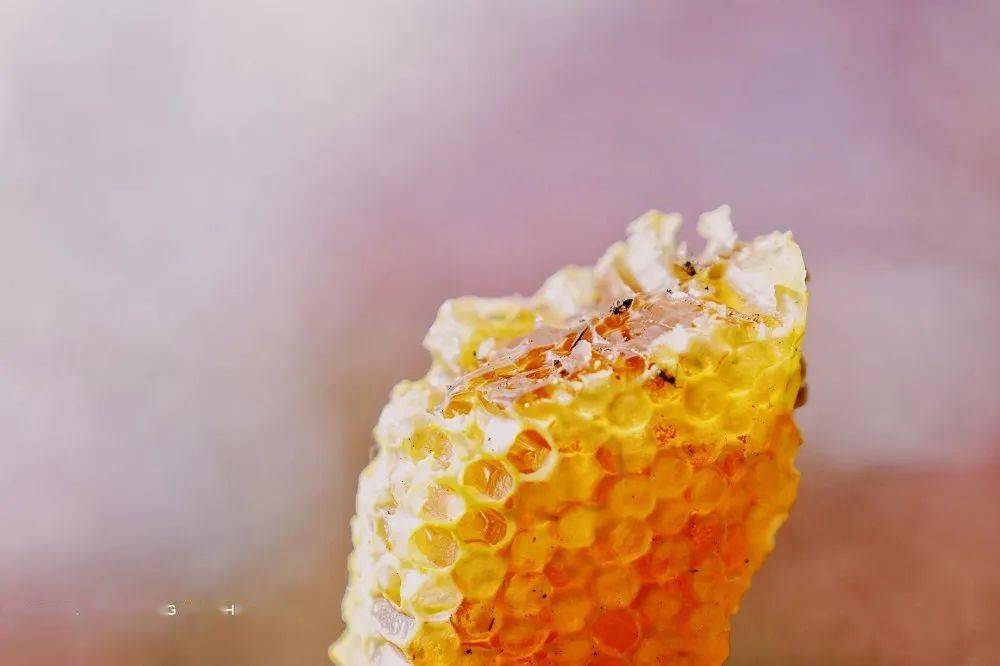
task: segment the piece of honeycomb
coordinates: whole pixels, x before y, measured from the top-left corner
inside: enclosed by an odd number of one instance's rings
[[[589,665],[720,664],[728,657],[730,620],[756,569],[763,563],[794,499],[799,475],[792,462],[802,439],[791,417],[804,389],[801,347],[807,298],[801,253],[789,234],[771,234],[745,244],[737,241],[725,206],[701,217],[698,230],[708,240],[704,253],[692,258],[674,239],[680,217],[650,212],[630,225],[628,241],[612,246],[595,268],[568,268],[554,275],[533,298],[459,299],[445,303],[425,342],[434,359],[426,378],[397,385],[376,429],[378,452],[360,479],[348,588],[343,607],[347,628],[330,653],[339,665]]]

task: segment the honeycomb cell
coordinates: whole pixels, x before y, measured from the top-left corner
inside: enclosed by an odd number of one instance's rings
[[[578,588],[588,585],[598,565],[592,553],[587,549],[568,549],[562,548],[557,551],[544,570],[550,581],[556,587],[569,587]]]
[[[738,435],[746,433],[750,431],[754,422],[754,411],[741,404],[733,404],[726,408],[721,421],[721,425],[727,432]]]
[[[773,368],[759,373],[756,381],[750,388],[748,396],[755,404],[766,404],[773,401],[778,402],[778,397],[785,385],[786,379],[786,375],[777,368]]]
[[[617,516],[630,516],[638,518],[643,518],[651,512],[656,501],[653,485],[647,476],[631,475],[616,480],[610,492],[608,499],[608,504],[612,513]]]
[[[691,520],[686,528],[687,540],[691,547],[692,554],[697,560],[710,554],[717,554],[723,534],[723,527],[715,516],[709,515],[707,516],[699,516]]]
[[[638,593],[641,585],[638,575],[630,566],[612,565],[599,572],[594,583],[594,590],[599,607],[603,609],[625,608],[630,605]]]
[[[463,476],[464,485],[477,491],[488,498],[498,501],[506,499],[512,492],[515,484],[512,476],[500,462],[493,460],[478,460],[467,467]]]
[[[719,346],[721,341],[717,339],[699,338],[691,342],[688,349],[679,357],[678,372],[678,385],[686,386],[691,380],[695,380],[705,375],[711,375],[718,366],[725,350]]]
[[[706,378],[690,384],[685,389],[684,403],[688,414],[694,419],[708,419],[718,415],[723,409],[727,391],[726,386],[719,381],[711,378]]]
[[[637,569],[644,578],[651,581],[664,582],[689,570],[692,556],[691,547],[686,539],[676,538],[671,538],[665,540],[654,542],[646,555],[637,562]]]
[[[509,556],[512,571],[521,572],[539,571],[543,568],[553,555],[556,545],[547,523],[524,530],[516,534],[511,542]]]
[[[414,618],[404,613],[388,600],[377,598],[372,605],[372,619],[382,637],[399,646],[406,646],[418,626]]]
[[[620,609],[607,611],[599,615],[594,621],[592,630],[595,642],[600,649],[616,654],[627,654],[636,647],[641,636],[640,627],[636,619],[629,611]]]
[[[707,512],[713,510],[722,500],[727,488],[727,482],[725,476],[719,471],[713,467],[705,467],[694,473],[690,488],[690,502],[694,510],[700,512]]]
[[[718,378],[731,389],[738,390],[746,389],[753,384],[758,374],[769,365],[770,360],[764,346],[757,344],[749,344],[740,348],[720,363],[718,370]]]
[[[544,437],[535,430],[526,430],[517,435],[513,444],[507,454],[507,458],[518,471],[524,474],[531,474],[542,468],[551,452],[551,447]]]
[[[513,618],[504,624],[503,631],[498,634],[498,641],[501,656],[509,658],[518,658],[527,657],[539,651],[545,643],[550,633],[545,623],[535,616]]]
[[[490,552],[471,552],[458,561],[453,570],[453,578],[465,597],[471,600],[484,600],[493,596],[503,583],[507,568],[506,560]]]
[[[683,596],[678,586],[654,586],[644,592],[639,604],[639,609],[652,627],[657,628],[670,626],[670,622],[679,614],[683,607]]]
[[[683,437],[686,426],[684,416],[675,413],[670,409],[664,409],[654,415],[647,425],[645,432],[645,438],[659,450],[669,450],[677,447],[679,443],[678,436],[679,428]]]
[[[450,575],[444,574],[428,575],[417,589],[410,600],[410,604],[415,611],[424,617],[434,616],[450,612],[457,608],[462,601],[462,596]]]
[[[748,487],[757,494],[764,495],[769,494],[770,490],[778,486],[780,479],[780,471],[772,453],[765,452],[754,456],[749,459],[747,476]]]
[[[625,519],[613,527],[608,536],[608,543],[612,556],[620,562],[630,562],[640,557],[649,550],[653,537],[651,528],[643,521],[632,519]]]
[[[628,429],[642,427],[649,419],[652,413],[652,402],[640,387],[623,393],[615,397],[608,406],[607,412],[608,420],[617,427]]]
[[[452,490],[435,482],[428,487],[425,500],[421,510],[421,517],[427,520],[443,522],[450,522],[459,518],[464,510],[464,502],[460,496]]]
[[[661,499],[676,497],[682,494],[689,485],[692,474],[692,468],[688,461],[673,451],[665,451],[658,455],[652,465],[650,473],[650,485],[655,491],[657,497]]]
[[[620,464],[618,472],[625,474],[645,474],[656,455],[657,451],[656,443],[639,434],[631,433],[621,435],[618,442],[618,448]]]
[[[582,505],[576,505],[569,508],[559,517],[556,528],[557,543],[564,548],[586,548],[594,543],[596,536],[597,514],[593,509]]]
[[[504,593],[504,600],[514,613],[520,615],[536,614],[547,604],[552,595],[553,587],[545,575],[540,573],[514,574],[507,583]]]
[[[679,498],[659,501],[649,519],[649,525],[656,535],[667,536],[675,534],[685,527],[692,512],[692,508],[684,498]]]
[[[415,462],[429,458],[433,460],[437,468],[446,468],[453,455],[453,447],[447,435],[436,427],[427,427],[416,430],[405,443],[405,449]]]
[[[591,499],[597,486],[605,474],[593,456],[579,454],[562,458],[549,481],[550,488],[562,502],[585,502]]]
[[[719,605],[712,603],[703,603],[692,611],[689,620],[689,625],[693,631],[698,632],[710,631],[721,625],[724,618],[725,611]]]
[[[458,555],[458,545],[451,531],[441,527],[432,525],[426,525],[417,529],[410,538],[411,548],[420,555],[425,562],[434,567],[448,567],[454,563]]]
[[[733,595],[741,593],[746,581],[740,579],[739,573],[731,576],[719,557],[712,556],[701,559],[691,571],[690,582],[694,596],[703,602],[710,603],[715,603],[728,607],[728,602]]]
[[[690,666],[697,664],[703,666],[703,662],[697,661],[691,661],[692,657],[684,655],[683,646],[676,640],[672,641],[660,636],[653,636],[643,639],[633,656],[633,662],[635,666],[672,666],[679,664]]]
[[[556,594],[550,608],[551,619],[553,630],[561,634],[570,634],[580,631],[585,627],[587,619],[591,612],[593,606],[590,593],[577,589],[571,589]]]
[[[509,514],[510,518],[519,525],[528,526],[540,519],[556,516],[562,500],[554,490],[550,483],[536,482],[529,482],[521,485],[511,499]]]
[[[417,666],[452,666],[458,660],[461,646],[461,641],[451,624],[447,622],[427,622],[420,627],[409,648],[413,664]]]
[[[584,418],[579,414],[572,412],[568,413],[562,412],[548,427],[548,441],[552,442],[556,450],[562,453],[571,454],[581,453],[591,454],[608,438],[607,430],[601,421],[597,421]]]
[[[548,645],[546,653],[551,662],[559,666],[575,666],[586,663],[587,659],[593,655],[593,646],[590,637],[583,634],[568,634],[557,637],[552,643]]]
[[[506,518],[497,510],[486,507],[476,507],[469,511],[462,517],[457,526],[458,535],[464,542],[472,544],[479,543],[491,546],[499,544],[506,536],[508,528]]]
[[[474,643],[486,642],[501,627],[498,623],[498,616],[495,610],[495,604],[491,601],[487,602],[479,601],[463,600],[452,616],[452,623],[463,642]]]

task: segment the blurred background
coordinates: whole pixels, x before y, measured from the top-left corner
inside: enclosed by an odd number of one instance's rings
[[[732,664],[1000,664],[1000,416],[997,399],[1000,275],[995,248],[1000,209],[1000,5],[994,2],[427,2],[419,3],[7,0],[0,5],[0,664],[320,664],[341,627],[339,614],[356,475],[368,459],[371,428],[393,382],[423,374],[428,360],[419,343],[443,298],[532,292],[556,267],[590,262],[648,207],[696,214],[728,202],[742,236],[789,228],[805,250],[813,293],[808,341],[810,402],[799,414],[805,437],[800,501],[735,621]]]

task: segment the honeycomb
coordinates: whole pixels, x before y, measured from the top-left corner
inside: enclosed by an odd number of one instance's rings
[[[651,212],[631,224],[627,242],[615,244],[594,268],[567,268],[554,275],[533,298],[459,299],[445,303],[425,342],[434,360],[426,378],[397,385],[376,429],[377,454],[361,476],[344,613],[347,629],[330,650],[333,661],[343,665],[588,665],[721,664],[728,658],[730,617],[769,552],[794,500],[799,476],[793,460],[802,439],[791,416],[803,397],[802,339],[807,298],[801,254],[789,234],[771,234],[747,243],[737,242],[725,207],[701,217],[697,229],[708,240],[703,254],[693,258],[674,239],[680,217]]]

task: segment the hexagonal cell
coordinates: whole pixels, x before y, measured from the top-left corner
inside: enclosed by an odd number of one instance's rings
[[[683,594],[681,589],[676,585],[650,587],[644,591],[638,606],[650,625],[664,627],[680,612],[683,606]]]
[[[595,458],[591,455],[578,454],[562,458],[549,481],[550,489],[561,502],[585,502],[591,499],[597,486],[604,476],[604,472]]]
[[[720,471],[713,467],[705,467],[695,472],[691,481],[690,492],[690,502],[695,511],[702,512],[708,512],[712,510],[722,501],[728,485],[726,478]]]
[[[509,553],[511,570],[521,572],[537,571],[542,569],[551,558],[557,548],[547,523],[518,532],[512,540]]]
[[[614,558],[622,562],[629,562],[642,556],[650,548],[652,541],[652,532],[649,526],[643,521],[632,519],[625,519],[616,525],[608,535],[607,543]]]
[[[641,632],[639,624],[635,617],[628,611],[623,609],[605,611],[595,619],[592,629],[595,642],[600,648],[614,654],[626,654],[636,647],[641,636]]]
[[[560,546],[571,549],[586,548],[594,543],[596,536],[597,517],[595,511],[587,506],[575,505],[566,510],[558,519],[555,532]]]
[[[460,538],[467,543],[481,543],[490,546],[496,545],[505,539],[508,528],[507,521],[503,514],[494,509],[486,507],[475,507],[467,512],[458,523],[458,533]]]
[[[586,661],[594,655],[594,649],[590,637],[583,633],[577,633],[559,636],[546,647],[546,654],[551,662],[559,666],[577,666],[588,663]]]
[[[461,641],[451,623],[446,621],[439,622],[426,622],[421,625],[408,650],[411,655],[413,664],[419,664],[423,666],[449,666],[457,662],[460,657]]]
[[[662,499],[681,495],[688,486],[692,473],[691,463],[674,451],[665,451],[660,453],[654,461],[650,473],[650,482],[657,496]]]
[[[456,520],[462,515],[465,505],[464,500],[452,490],[438,483],[433,483],[428,487],[425,501],[421,509],[421,516],[426,519],[444,522],[450,522]]]
[[[483,600],[491,598],[498,590],[502,584],[507,570],[507,563],[498,556],[486,551],[474,551],[467,554],[457,562],[452,572],[453,578],[465,597],[471,600]]]
[[[659,502],[649,518],[648,523],[656,535],[665,536],[676,534],[686,525],[692,513],[692,508],[682,496],[677,498],[664,500]]]
[[[685,387],[684,403],[690,416],[699,419],[709,419],[719,414],[724,407],[728,389],[723,383],[715,379],[707,378],[691,383]]]
[[[651,512],[656,500],[653,487],[648,477],[639,475],[629,475],[616,480],[610,491],[608,498],[608,505],[612,513],[618,516],[632,516],[640,518],[644,517]]]
[[[587,549],[571,549],[559,548],[545,568],[545,572],[555,587],[582,588],[587,588],[599,564],[593,554]]]
[[[652,413],[652,404],[645,392],[639,389],[633,389],[620,394],[613,399],[608,406],[607,413],[608,420],[617,427],[624,428],[635,428],[643,426],[649,419]]]
[[[512,618],[505,623],[503,631],[498,636],[499,647],[503,652],[504,657],[515,658],[528,657],[541,649],[550,634],[549,630],[537,616],[527,616],[522,618]]]
[[[581,414],[573,412],[559,414],[547,427],[548,439],[558,451],[569,454],[582,452],[587,453],[593,452],[608,437],[607,428],[601,424],[601,420],[590,419]]]
[[[635,598],[640,589],[640,581],[636,571],[629,566],[613,565],[600,571],[595,580],[593,588],[596,594],[596,598],[601,608],[607,609],[628,607]]]
[[[557,593],[554,598],[550,607],[553,629],[561,634],[566,634],[581,631],[584,627],[593,607],[589,594],[583,591],[574,589]]]
[[[675,443],[678,431],[678,423],[681,419],[680,415],[672,413],[668,410],[664,410],[654,415],[648,423],[645,430],[645,436],[653,442],[658,448],[663,449],[670,447]]]
[[[645,431],[633,431],[608,439],[597,453],[596,459],[602,470],[606,470],[613,474],[645,474],[656,456],[658,448],[656,441],[646,436]],[[607,467],[609,462],[613,463],[613,471]],[[605,456],[612,455],[610,462]]]
[[[528,482],[519,486],[509,503],[508,514],[511,521],[520,524],[528,524],[536,520],[554,516],[559,508],[560,498],[548,482]]]
[[[552,586],[544,574],[538,573],[514,574],[508,582],[503,596],[506,603],[516,615],[529,615],[538,613],[547,603],[553,592]]]
[[[534,430],[527,430],[519,433],[507,454],[507,458],[516,469],[524,474],[534,473],[542,468],[551,452],[551,446],[543,436]]]
[[[499,460],[480,460],[470,464],[465,470],[463,477],[463,483],[479,492],[483,495],[497,501],[501,501],[507,498],[513,490],[515,483],[513,477]]]
[[[411,639],[418,625],[414,618],[404,613],[391,602],[381,597],[373,601],[371,614],[373,622],[381,635],[387,640],[401,647],[405,647]]]
[[[766,346],[759,344],[749,344],[741,347],[734,353],[726,357],[719,366],[717,372],[720,379],[729,387],[736,390],[746,389],[755,381],[758,374],[772,362]]]
[[[414,461],[419,461],[429,457],[433,459],[436,466],[440,468],[447,467],[453,455],[453,447],[446,434],[434,425],[418,428],[404,443],[404,449]]]
[[[720,626],[724,620],[725,611],[719,605],[711,603],[705,603],[693,610],[689,619],[689,624],[694,631],[701,631],[705,629]]]
[[[691,566],[691,550],[689,544],[679,536],[656,541],[652,544],[649,552],[636,562],[636,567],[645,579],[664,582],[689,570]]]
[[[458,554],[458,544],[450,531],[442,527],[431,525],[424,525],[415,530],[410,539],[410,545],[426,563],[436,567],[447,567],[454,563]]]
[[[463,597],[449,574],[427,575],[409,599],[412,609],[424,618],[449,613],[458,607]]]
[[[456,610],[451,619],[452,623],[460,637],[467,642],[485,642],[500,628],[494,602],[464,600]]]

